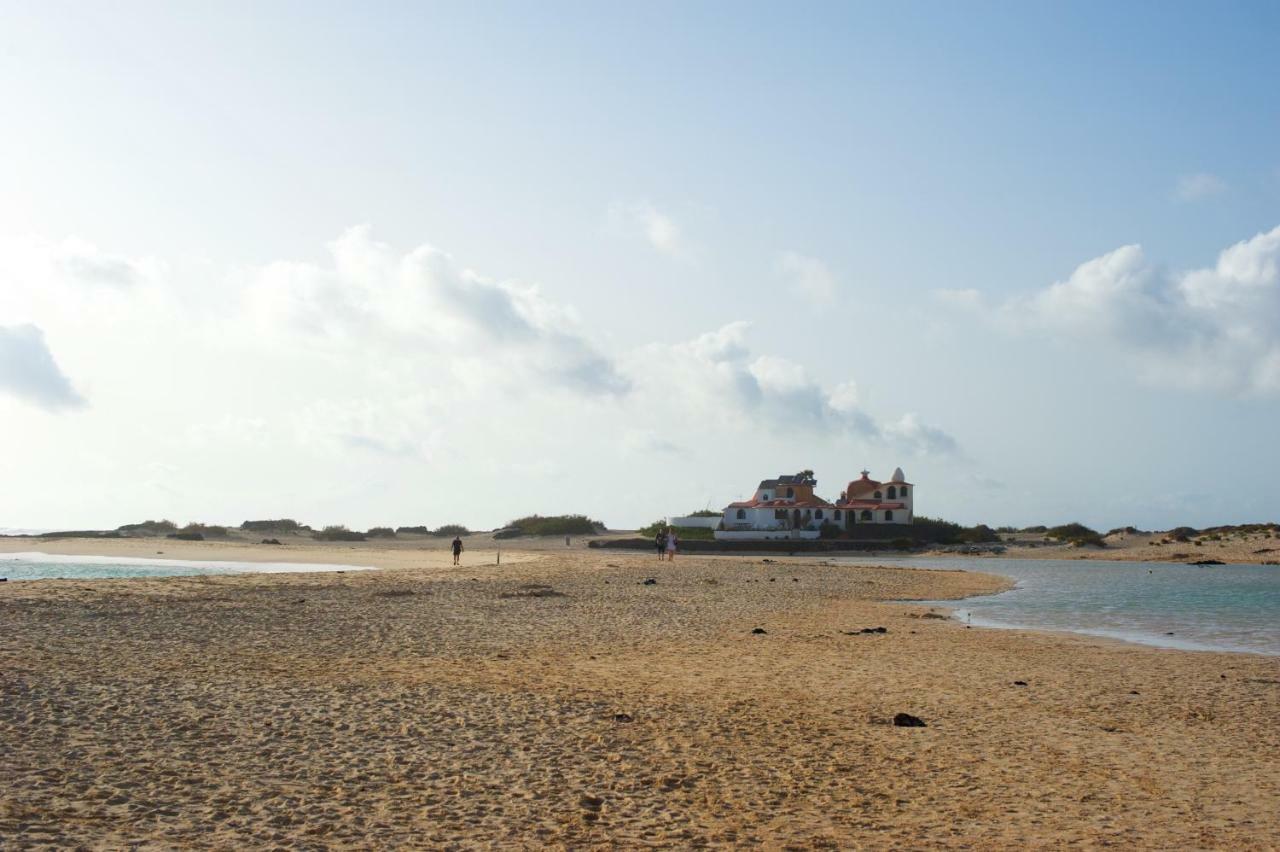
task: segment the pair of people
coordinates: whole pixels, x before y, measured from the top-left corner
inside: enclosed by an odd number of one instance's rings
[[[669,528],[665,531],[659,530],[655,536],[655,545],[658,557],[661,562],[665,554],[667,561],[673,561],[678,545],[679,541],[674,529]]]

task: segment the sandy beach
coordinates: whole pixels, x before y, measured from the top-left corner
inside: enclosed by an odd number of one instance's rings
[[[1004,589],[1007,581],[984,574],[833,565],[820,558],[701,557],[661,564],[648,554],[545,545],[496,555],[481,542],[453,569],[444,550],[382,543],[267,545],[151,540],[0,542],[0,549],[225,560],[305,561],[377,566],[376,572],[0,583],[0,839],[10,848],[588,848],[592,847],[933,848],[1121,847],[1266,849],[1280,847],[1280,660],[1258,656],[1167,651],[1061,634],[969,629],[920,605],[885,600],[956,598]],[[927,728],[894,727],[891,718],[905,712],[923,719]]]

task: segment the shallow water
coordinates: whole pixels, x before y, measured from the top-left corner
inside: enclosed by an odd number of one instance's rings
[[[34,552],[0,553],[0,576],[11,581],[60,578],[73,579],[90,579],[242,574],[247,573],[302,573],[322,571],[347,571],[372,570],[367,566],[308,563],[247,562],[135,558],[131,557],[70,556]]]
[[[929,602],[955,610],[956,617],[978,626],[1064,630],[1170,648],[1246,652],[1280,655],[1280,566],[1245,565],[1197,566],[1168,563],[942,557],[843,558],[838,561],[860,564],[898,563],[914,567],[951,568],[1009,576],[1017,582],[1016,589],[992,596],[955,601]]]

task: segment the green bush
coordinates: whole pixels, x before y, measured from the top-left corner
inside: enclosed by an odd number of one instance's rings
[[[519,530],[518,535],[533,536],[590,535],[605,529],[604,525],[583,515],[540,516],[534,515],[512,520],[505,527]]]
[[[353,531],[342,525],[331,525],[325,527],[320,531],[314,533],[313,537],[318,540],[329,541],[363,541],[367,539],[364,533]]]
[[[1105,543],[1098,532],[1078,522],[1074,522],[1053,527],[1045,531],[1048,537],[1077,546],[1087,546],[1106,547]]]
[[[428,526],[402,526],[395,529],[397,534],[407,534],[430,535],[432,531]]]
[[[470,535],[471,531],[465,526],[458,524],[446,524],[434,530],[431,534],[436,537],[465,537]]]
[[[121,525],[116,531],[123,535],[147,536],[152,535],[165,535],[177,531],[177,525],[171,521],[165,520],[156,521],[148,520],[141,523]]]
[[[276,519],[270,520],[244,521],[239,528],[244,531],[259,533],[273,532],[278,533],[297,533],[309,528],[292,519]]]
[[[688,515],[690,517],[719,517],[724,513],[723,512],[706,509],[698,510],[693,512]]]
[[[396,538],[396,531],[390,527],[375,527],[370,529],[364,534],[369,538]]]
[[[187,534],[200,534],[206,537],[224,537],[228,535],[228,528],[224,526],[212,525],[206,525],[202,523],[192,522],[182,528],[180,532]]]
[[[916,545],[911,539],[905,538],[898,538],[891,541],[891,546],[900,551],[906,551],[914,549]]]

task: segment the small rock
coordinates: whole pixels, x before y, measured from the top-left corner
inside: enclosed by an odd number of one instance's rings
[[[939,613],[929,612],[921,615],[920,618],[933,619],[938,619],[945,620],[947,616]]]
[[[1016,680],[1012,683],[1016,686],[1028,686],[1027,682],[1019,680]]]
[[[628,723],[633,721],[633,717],[627,713],[615,713],[613,717],[613,721],[620,723]]]
[[[757,627],[750,632],[754,635],[763,635],[767,633],[765,629]]]
[[[656,585],[657,583],[656,578],[646,578],[642,584],[647,586]]]
[[[799,582],[798,578],[792,578],[792,580],[794,583],[798,583]]]
[[[776,579],[771,577],[770,579],[769,577],[769,582],[774,583],[772,582],[776,582]]]
[[[600,797],[588,794],[583,794],[580,798],[579,803],[583,808],[591,810],[599,810],[605,801]]]
[[[899,727],[927,727],[926,723],[918,717],[905,713],[897,713],[893,718],[893,725]]]
[[[1131,690],[1128,695],[1139,695],[1140,693],[1136,690]]]

